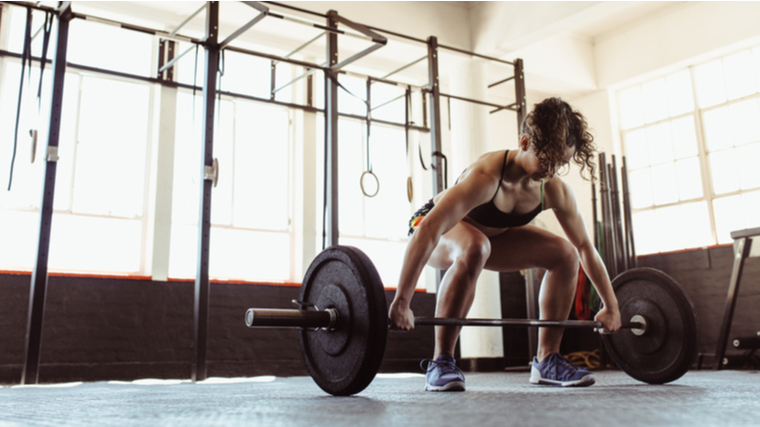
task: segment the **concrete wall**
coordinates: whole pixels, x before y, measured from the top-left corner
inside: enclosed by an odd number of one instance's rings
[[[760,28],[755,24],[760,13],[760,2],[684,2],[669,7],[655,14],[600,36],[595,41],[595,52],[598,87],[603,88],[632,82],[698,63],[729,52],[760,43]]]

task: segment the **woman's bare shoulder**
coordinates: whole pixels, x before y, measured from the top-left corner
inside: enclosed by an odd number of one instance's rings
[[[574,201],[574,196],[572,191],[568,184],[562,180],[559,176],[555,176],[546,180],[544,189],[545,193],[545,208],[557,209],[561,210],[567,207],[567,203],[570,201]]]
[[[500,176],[502,168],[504,162],[505,150],[498,150],[485,153],[478,158],[468,169],[473,170],[477,169],[480,173],[484,173],[490,175]]]

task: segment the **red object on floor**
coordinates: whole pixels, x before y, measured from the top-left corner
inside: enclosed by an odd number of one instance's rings
[[[579,266],[579,270],[575,298],[575,315],[578,320],[589,320],[591,316],[589,301],[589,284],[582,266]]]

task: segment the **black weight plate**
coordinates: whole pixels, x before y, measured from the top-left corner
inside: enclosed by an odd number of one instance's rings
[[[635,344],[637,352],[644,354],[653,354],[663,346],[667,338],[668,328],[668,324],[658,306],[653,302],[648,299],[640,298],[629,299],[624,306],[620,307],[622,319],[630,320],[634,316],[638,314],[646,319],[647,326],[645,334],[636,336]]]
[[[697,322],[693,305],[688,296],[674,279],[661,271],[649,268],[634,268],[621,274],[613,280],[612,284],[617,297],[623,322],[630,321],[633,316],[638,314],[644,317],[647,323],[647,330],[642,336],[637,336],[629,329],[621,330],[614,334],[602,336],[609,355],[618,366],[635,379],[652,384],[661,384],[675,381],[688,371],[697,354]]]
[[[388,326],[386,297],[378,272],[368,257],[357,248],[346,246],[333,246],[323,251],[315,258],[305,275],[300,292],[299,300],[316,304],[320,310],[334,307],[338,312],[338,325],[334,331],[312,331],[304,330],[299,332],[299,342],[306,367],[317,384],[328,393],[343,396],[358,393],[367,387],[375,377],[383,357],[386,343]]]
[[[339,356],[346,348],[351,336],[351,323],[352,313],[350,304],[345,290],[341,284],[328,284],[322,288],[316,301],[316,306],[320,309],[334,309],[338,311],[338,324],[328,333],[317,334],[317,339],[326,353],[332,356]]]

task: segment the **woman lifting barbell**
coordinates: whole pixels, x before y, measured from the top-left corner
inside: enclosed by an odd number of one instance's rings
[[[557,171],[572,161],[593,179],[595,166],[593,136],[588,132],[585,117],[559,98],[549,98],[535,105],[523,121],[519,149],[486,153],[463,172],[454,186],[442,192],[420,209],[410,220],[410,238],[404,258],[398,289],[389,311],[391,329],[410,330],[414,328],[414,316],[410,308],[415,286],[425,264],[446,271],[438,291],[436,317],[465,318],[473,302],[477,279],[482,269],[510,272],[534,268],[546,269],[539,296],[540,318],[546,320],[567,320],[574,297],[579,261],[596,288],[605,306],[594,319],[602,322],[607,333],[620,329],[621,321],[618,303],[605,268],[588,235],[571,189],[557,175]],[[530,383],[565,386],[587,386],[595,383],[590,371],[576,366],[559,354],[563,329],[540,328],[538,353],[533,360]],[[434,359],[426,359],[427,379],[426,391],[464,391],[464,376],[456,366],[453,353],[462,326],[436,326]],[[553,210],[568,240],[528,223],[544,209]]]

